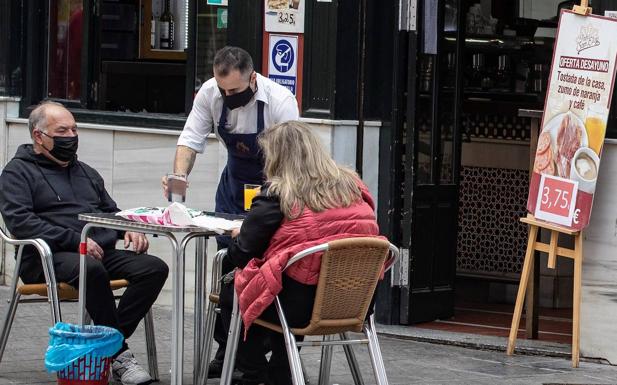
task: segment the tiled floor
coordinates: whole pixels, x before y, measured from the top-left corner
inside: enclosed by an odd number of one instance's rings
[[[455,316],[447,320],[439,320],[432,322],[415,325],[420,328],[485,335],[507,337],[509,333],[514,305],[467,303],[458,303],[455,309]],[[542,309],[540,310],[539,329],[539,339],[552,342],[570,344],[572,335],[572,322],[571,309]],[[525,338],[525,315],[523,314],[519,329],[518,338]]]
[[[382,334],[379,339],[390,385],[458,384],[462,385],[479,384],[528,384],[539,385],[552,383],[585,384],[617,384],[617,367],[583,361],[579,369],[572,369],[569,359],[531,355],[508,356],[502,351],[464,348],[455,346],[421,342],[405,339],[387,337]],[[19,384],[56,384],[55,376],[46,372],[43,359],[48,341],[49,312],[47,304],[20,305],[9,339],[6,352],[0,365],[0,385]],[[171,314],[169,307],[159,307],[154,308],[154,315],[161,385],[169,385],[170,351],[171,336],[170,331]],[[330,384],[345,385],[353,384],[342,350],[336,347],[334,356]],[[302,348],[302,356],[312,384],[316,384],[321,351],[315,347]],[[192,315],[187,311],[184,385],[191,384],[192,358]],[[355,348],[365,385],[375,384],[367,348]],[[140,362],[145,362],[144,332],[141,324],[129,343]],[[64,304],[63,314],[68,322],[76,319],[76,304]],[[0,315],[6,311],[7,287],[0,286]],[[218,380],[212,380],[207,384],[217,384]],[[504,340],[500,336],[487,338]],[[408,330],[414,327],[397,326]]]

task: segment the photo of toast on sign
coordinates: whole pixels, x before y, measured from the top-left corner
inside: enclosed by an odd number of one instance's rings
[[[564,178],[570,178],[571,163],[577,150],[581,147],[588,147],[588,136],[583,123],[579,117],[569,111],[556,116],[549,121],[540,135],[538,141],[534,166],[534,172],[554,176],[558,176]]]
[[[267,5],[268,3],[268,8],[274,10],[281,10],[288,9],[290,8],[290,4],[289,0],[268,0]]]

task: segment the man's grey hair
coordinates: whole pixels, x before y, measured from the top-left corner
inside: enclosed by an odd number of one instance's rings
[[[232,46],[226,46],[215,53],[213,66],[216,73],[225,78],[232,70],[238,70],[243,77],[248,78],[254,70],[253,60],[248,52],[241,48]]]
[[[28,126],[31,138],[33,137],[33,133],[34,129],[38,129],[44,131],[48,128],[46,127],[47,119],[47,115],[46,117],[47,107],[54,106],[65,107],[61,104],[53,101],[46,100],[38,104],[32,111],[29,116],[28,122]]]

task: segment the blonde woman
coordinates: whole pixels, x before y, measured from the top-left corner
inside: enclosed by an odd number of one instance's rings
[[[254,199],[250,212],[229,247],[227,259],[238,268],[235,274],[234,285],[239,297],[240,308],[246,333],[238,348],[237,367],[244,373],[243,384],[248,385],[263,383],[273,385],[292,384],[287,356],[282,335],[252,324],[257,317],[279,323],[273,303],[274,297],[278,294],[291,327],[305,327],[310,319],[320,267],[320,257],[308,257],[290,267],[283,274],[283,268],[292,256],[303,249],[336,239],[356,236],[377,236],[379,231],[374,212],[374,203],[366,187],[354,171],[336,164],[308,125],[295,121],[291,121],[270,127],[261,134],[259,141],[264,157],[266,182],[260,194]],[[223,290],[221,302],[224,318],[229,321],[233,291]],[[268,350],[273,351],[269,362],[264,358]]]

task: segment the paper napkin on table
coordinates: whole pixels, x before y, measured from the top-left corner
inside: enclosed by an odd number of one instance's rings
[[[167,207],[140,207],[121,211],[115,214],[129,220],[145,223],[169,226],[195,226],[213,231],[219,234],[230,231],[235,228],[239,228],[242,222],[238,220],[232,220],[206,215],[201,211],[191,209],[178,202],[174,202]]]

